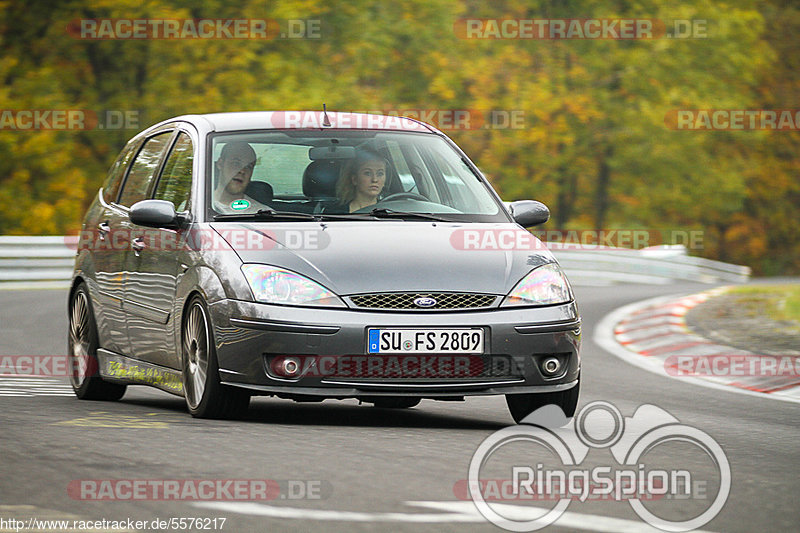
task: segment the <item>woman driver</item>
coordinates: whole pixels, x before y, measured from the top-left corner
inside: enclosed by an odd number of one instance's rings
[[[377,203],[379,196],[383,190],[386,180],[387,164],[385,159],[379,154],[371,150],[360,149],[356,152],[356,156],[344,165],[341,176],[337,183],[336,190],[337,196],[342,204],[348,207],[350,213]]]

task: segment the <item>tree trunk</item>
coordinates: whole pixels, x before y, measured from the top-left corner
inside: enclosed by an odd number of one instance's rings
[[[596,212],[595,219],[595,229],[599,230],[603,228],[606,223],[606,218],[610,202],[609,197],[610,171],[609,161],[613,154],[613,146],[609,145],[606,148],[598,163],[598,178],[596,186],[595,195]]]
[[[572,171],[568,171],[563,168],[559,168],[559,175],[561,178],[556,203],[556,210],[555,215],[556,229],[563,229],[571,217],[574,210],[574,206],[576,198],[577,180],[577,175]]]

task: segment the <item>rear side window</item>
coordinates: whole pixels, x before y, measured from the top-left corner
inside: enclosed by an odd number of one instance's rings
[[[254,143],[250,145],[256,153],[256,161],[251,180],[257,182],[261,181],[270,183],[276,196],[287,197],[303,197],[302,181],[298,179],[311,162],[309,158],[309,147],[304,145],[280,144],[261,144]],[[216,162],[220,160],[222,149],[226,143],[215,143],[213,159]],[[218,185],[215,180],[214,187],[216,191]],[[219,180],[219,175],[214,177]]]
[[[165,200],[173,203],[177,211],[183,211],[188,208],[192,182],[193,158],[193,148],[191,140],[188,134],[181,132],[166,162],[154,196],[155,199]]]
[[[106,203],[111,203],[116,201],[123,177],[138,144],[139,143],[126,146],[117,158],[110,169],[103,187],[103,197]]]
[[[162,153],[171,137],[172,132],[167,132],[149,138],[136,157],[125,181],[119,203],[125,206],[130,206],[137,202],[146,198],[151,180],[157,168]]]
[[[258,181],[268,181],[272,186],[276,195],[283,196],[303,196],[302,183],[296,176],[302,176],[304,171],[311,162],[309,158],[309,150],[308,146],[278,145],[257,145],[257,163],[251,179]]]

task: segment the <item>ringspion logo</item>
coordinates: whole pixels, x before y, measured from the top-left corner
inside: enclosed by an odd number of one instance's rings
[[[558,521],[572,501],[603,499],[626,502],[641,519],[653,526],[666,531],[681,532],[700,528],[714,518],[726,503],[731,487],[730,463],[720,445],[705,432],[684,424],[660,407],[646,404],[638,407],[631,417],[625,417],[613,404],[596,400],[568,419],[556,404],[542,407],[524,419],[522,425],[508,427],[491,434],[479,446],[470,460],[467,483],[470,497],[481,514],[495,525],[509,531],[523,532],[539,530]],[[516,500],[538,500],[555,502],[550,509],[535,508],[524,519],[518,512],[511,517],[503,506],[492,506],[489,501]],[[608,449],[615,462],[591,467],[582,465],[590,451]],[[671,452],[676,445],[691,449],[695,453],[690,465],[676,464]],[[496,457],[516,458],[509,471],[506,461],[495,460]],[[653,500],[674,504],[670,507],[646,505]],[[487,494],[487,487],[502,487],[496,494]],[[503,471],[508,474],[498,481],[496,474]],[[702,469],[696,465],[702,461],[710,467]],[[699,505],[685,506],[688,499]]]

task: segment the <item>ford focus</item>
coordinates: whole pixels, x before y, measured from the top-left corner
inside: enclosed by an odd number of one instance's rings
[[[79,399],[120,400],[129,385],[150,385],[185,398],[188,411],[195,417],[228,418],[244,414],[252,396],[265,395],[300,401],[355,398],[379,408],[411,408],[425,400],[460,401],[475,395],[503,395],[516,422],[543,405],[557,404],[571,417],[577,405],[580,381],[580,318],[571,287],[553,255],[526,228],[547,222],[550,213],[543,204],[530,200],[504,203],[475,164],[443,133],[425,123],[402,117],[323,112],[249,112],[183,116],[164,121],[135,136],[122,150],[86,214],[80,236],[69,300],[69,354],[76,370],[70,380]]]

